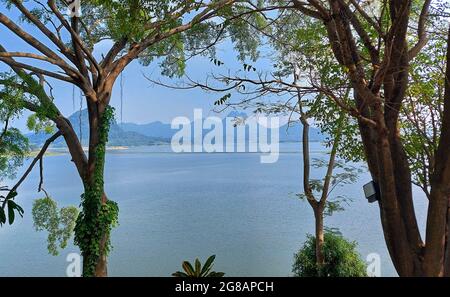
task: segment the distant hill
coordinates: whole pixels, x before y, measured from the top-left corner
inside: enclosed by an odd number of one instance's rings
[[[171,124],[163,123],[159,121],[155,121],[147,124],[126,123],[120,124],[114,123],[110,129],[108,146],[130,146],[151,145],[163,143],[169,143],[171,138],[178,131],[175,129],[171,129]],[[80,131],[80,114],[82,126],[81,124],[82,145],[87,147],[89,134],[88,125],[88,119],[87,110],[82,110],[81,115],[79,111],[71,115],[69,119],[79,137]],[[288,130],[286,125],[279,127],[279,136],[280,142],[300,142],[302,127],[299,123],[294,123]],[[29,134],[27,135],[32,145],[41,146],[49,136],[43,132],[36,134]],[[321,133],[318,129],[310,126],[310,142],[320,142],[325,140],[326,136]],[[232,112],[227,117],[246,117],[246,113]],[[52,144],[57,147],[65,146],[63,138],[60,138]],[[246,140],[248,140],[248,129],[246,129]],[[203,136],[210,130],[203,130]],[[225,120],[223,120],[224,130],[225,132]],[[195,134],[191,131],[192,137]]]
[[[170,142],[170,139],[162,137],[145,135],[134,131],[126,131],[117,124],[112,124],[110,129],[108,145],[111,146],[130,146],[151,145]],[[77,135],[80,137],[80,114],[81,116],[81,136],[83,146],[87,146],[89,133],[88,126],[88,116],[86,108],[85,110],[79,111],[71,115],[69,119]],[[38,133],[36,134],[29,134],[27,135],[32,145],[39,146],[43,144],[50,135],[43,133]],[[65,146],[64,139],[61,137],[52,144],[57,147]]]
[[[126,131],[133,132],[152,137],[158,137],[167,139],[171,139],[173,135],[178,131],[174,129],[171,129],[171,124],[166,124],[158,121],[146,124],[126,123],[120,124],[121,128]],[[302,127],[300,123],[295,123],[287,129],[287,124],[280,127],[279,132],[280,142],[300,142],[301,140]],[[325,140],[326,136],[322,134],[320,130],[310,126],[309,133],[311,143],[312,142],[320,142]],[[227,115],[227,117],[244,117],[248,116],[244,113],[234,111]],[[204,134],[208,132],[208,130],[204,130],[203,133]],[[225,121],[223,121],[224,127],[225,129]]]
[[[125,123],[119,125],[124,131],[133,132],[148,136],[154,137],[158,137],[170,139],[176,132],[176,130],[172,130],[170,124],[166,124],[158,121],[147,124]]]
[[[287,125],[281,126],[279,131],[280,139],[281,142],[301,142],[302,136],[302,132],[303,126],[299,123],[295,123],[288,128]],[[324,142],[327,136],[323,134],[322,133],[319,129],[313,127],[309,127],[309,140],[312,142]]]

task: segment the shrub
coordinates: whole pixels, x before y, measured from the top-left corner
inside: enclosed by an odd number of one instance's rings
[[[195,264],[193,266],[190,262],[186,261],[183,262],[182,265],[184,272],[178,271],[172,274],[172,276],[179,277],[223,277],[226,273],[211,271],[215,259],[215,255],[211,255],[207,260],[203,266],[202,265],[198,258],[195,260]]]
[[[356,250],[357,242],[348,242],[345,238],[338,234],[327,231],[324,235],[324,250],[325,264],[320,267],[316,264],[315,247],[315,237],[311,235],[307,235],[307,240],[297,254],[295,254],[294,259],[293,270],[294,276],[301,277],[315,277],[319,276],[326,277],[362,277],[367,276],[366,271],[366,265]]]

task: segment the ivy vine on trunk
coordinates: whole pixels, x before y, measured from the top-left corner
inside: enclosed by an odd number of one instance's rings
[[[106,257],[110,250],[110,230],[117,225],[119,209],[117,203],[107,199],[104,193],[104,172],[106,148],[110,126],[114,118],[114,109],[108,105],[101,118],[99,128],[99,142],[95,151],[96,157],[96,162],[93,176],[90,181],[85,182],[84,186],[85,192],[81,197],[82,201],[82,211],[78,217],[75,229],[75,242],[79,247],[82,253],[84,259],[83,264],[83,276],[92,276],[97,275],[97,272],[106,275]]]

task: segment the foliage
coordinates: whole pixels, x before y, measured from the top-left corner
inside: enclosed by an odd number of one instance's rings
[[[327,194],[327,199],[325,203],[324,216],[331,216],[334,212],[344,211],[343,203],[347,204],[353,200],[345,195],[332,196],[331,194],[336,188],[355,183],[357,181],[358,177],[363,171],[360,166],[354,166],[342,160],[336,160],[333,169],[333,173],[330,184],[330,189]],[[323,187],[326,177],[325,175],[322,179],[310,179],[311,191],[320,197],[323,191]],[[314,158],[311,166],[314,168],[326,168],[328,164],[326,160],[322,159]],[[302,200],[308,199],[304,193],[301,193],[296,196]]]
[[[113,227],[117,226],[119,209],[116,202],[109,200],[105,203],[102,203],[104,184],[104,166],[106,150],[106,146],[110,126],[114,118],[114,109],[111,107],[107,107],[103,115],[100,123],[99,144],[96,150],[96,157],[97,163],[95,169],[93,184],[85,184],[85,193],[81,196],[82,202],[81,201],[82,210],[77,219],[75,229],[75,244],[78,245],[83,254],[85,264],[83,271],[83,276],[93,276],[98,258],[101,256],[101,241],[106,238],[105,247],[103,251],[107,256],[111,248],[110,239],[110,232]]]
[[[17,118],[21,116],[22,110],[22,106],[21,101],[25,96],[23,91],[17,83],[17,79],[8,73],[0,73],[0,182],[6,179],[11,179],[15,177],[17,168],[22,166],[23,162],[30,150],[28,139],[17,128],[11,127],[11,123]],[[24,210],[14,200],[17,194],[15,191],[11,191],[7,186],[0,186],[0,227],[7,222],[11,225],[15,221],[16,213],[22,217]]]
[[[256,113],[289,116],[290,122],[298,122],[302,112],[328,137],[325,142],[326,147],[331,147],[334,141],[334,136],[339,132],[341,136],[341,140],[338,145],[338,156],[346,160],[356,162],[363,160],[364,156],[360,138],[357,120],[350,116],[345,118],[345,123],[341,125],[338,120],[343,110],[336,101],[355,109],[347,75],[341,66],[336,64],[327,39],[327,33],[321,21],[305,17],[294,10],[288,9],[283,11],[267,26],[258,25],[257,17],[245,20],[257,31],[248,34],[253,39],[250,43],[258,44],[257,48],[266,47],[274,52],[269,55],[274,68],[263,71],[256,71],[255,67],[246,63],[243,64],[244,72],[240,71],[233,75],[213,75],[216,81],[222,84],[222,88],[212,87],[204,89],[228,91],[232,87],[240,96],[234,96],[231,101],[231,93],[227,93],[213,103],[222,110],[228,106],[250,108]],[[217,60],[211,60],[217,65]],[[285,5],[284,1],[279,5]]]
[[[179,277],[223,277],[226,273],[211,271],[215,259],[215,255],[211,255],[207,260],[202,268],[202,265],[198,258],[195,260],[194,267],[190,262],[186,261],[183,262],[182,265],[184,272],[178,271],[172,274],[172,276]]]
[[[5,131],[3,131],[1,140],[0,141],[0,181],[4,178],[15,178],[16,168],[21,166],[29,151],[29,145],[28,140],[18,129],[14,128],[10,128]]]
[[[313,119],[316,126],[329,137],[325,143],[328,147],[332,146],[334,136],[339,132],[341,135],[338,150],[338,156],[346,160],[357,162],[363,160],[363,152],[358,135],[358,128],[356,120],[351,117],[346,117],[344,125],[339,124],[338,120],[342,112],[342,108],[335,103],[336,99],[348,105],[353,106],[347,75],[343,69],[335,63],[327,38],[327,33],[322,23],[318,21],[289,10],[281,15],[273,27],[275,37],[270,40],[271,45],[276,51],[276,55],[274,76],[282,78],[286,81],[295,74],[298,86],[307,85],[308,90],[301,93],[301,102],[303,106],[303,110],[309,118]],[[299,90],[294,88],[295,93]]]
[[[319,276],[332,277],[362,277],[366,276],[366,265],[356,250],[357,242],[350,242],[340,235],[332,232],[326,231],[324,234],[324,251],[325,265],[318,267],[316,263],[315,246],[315,237],[311,235],[307,235],[307,240],[299,251],[294,257],[293,272],[296,277],[315,277]]]
[[[231,95],[231,93],[228,93],[224,95],[220,98],[214,102],[214,105],[222,105],[230,99]]]
[[[410,66],[410,83],[401,115],[401,130],[403,137],[405,149],[409,160],[413,183],[420,187],[428,197],[430,195],[431,177],[436,165],[434,160],[438,147],[441,130],[443,114],[443,104],[445,78],[443,72],[445,68],[446,42],[443,38],[436,38],[429,41],[428,45],[418,55],[412,62]]]
[[[7,73],[0,73],[0,158],[0,182],[5,178],[15,178],[15,169],[21,166],[29,150],[28,140],[18,129],[11,127],[11,122],[15,119],[21,116],[22,110],[22,106],[21,101],[24,96],[23,90],[16,86],[17,82],[16,78],[11,76]]]
[[[79,212],[77,208],[72,206],[65,207],[58,209],[56,201],[55,201],[49,197],[44,197],[46,198],[38,199],[33,202],[32,213],[34,224],[36,231],[48,231],[48,239],[47,237],[48,246],[47,246],[49,253],[55,256],[59,254],[58,248],[64,249],[67,245],[68,241],[72,235]]]
[[[24,213],[24,212],[23,208],[14,201],[15,196],[16,197],[17,193],[13,191],[9,191],[7,195],[6,196],[0,195],[0,200],[1,204],[0,211],[0,226],[1,226],[6,223],[6,212],[8,216],[8,222],[11,226],[12,225],[15,219],[15,212],[16,212],[22,217]],[[0,191],[4,189],[0,188]],[[7,208],[7,211],[4,210]]]
[[[50,121],[49,120],[44,118],[40,119],[38,115],[39,114],[33,114],[28,117],[27,122],[27,127],[30,131],[34,131],[35,133],[44,132],[47,134],[49,134],[53,133],[55,129],[55,125]]]
[[[80,35],[85,44],[92,50],[96,44],[104,40],[116,41],[125,39],[130,46],[150,40],[155,33],[164,34],[190,20],[202,9],[213,8],[218,5],[221,1],[151,0],[138,1],[134,0],[96,0],[92,1],[82,0],[81,5],[83,28],[90,28],[86,30],[80,30]],[[170,77],[183,75],[186,67],[186,61],[195,55],[201,55],[213,57],[217,54],[214,45],[231,36],[241,61],[248,57],[254,61],[258,56],[258,35],[255,28],[249,25],[248,20],[263,26],[265,21],[259,13],[248,13],[253,6],[248,5],[245,1],[237,1],[232,5],[227,5],[215,13],[219,18],[198,22],[188,30],[161,40],[146,49],[139,57],[141,63],[146,66],[155,61],[159,64],[162,74]],[[54,14],[43,5],[33,7],[32,12],[42,23],[47,24],[54,21]],[[60,11],[65,12],[67,8],[64,1],[56,1]],[[232,21],[226,20],[238,14],[244,15]],[[10,0],[2,0],[12,7]],[[262,6],[261,1],[257,1],[257,5]],[[26,17],[22,20],[30,22]],[[71,40],[64,39],[67,44]]]

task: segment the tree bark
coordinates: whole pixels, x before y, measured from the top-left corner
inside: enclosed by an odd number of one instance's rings
[[[447,218],[446,235],[445,252],[444,271],[444,276],[446,277],[450,277],[450,246],[449,248],[450,242],[450,195],[448,195],[448,199]]]
[[[448,209],[449,211],[450,181],[450,155],[449,151],[450,145],[450,26],[447,38],[447,53],[446,57],[447,61],[445,76],[444,108],[441,132],[438,148],[435,157],[435,169],[432,176],[430,197],[427,220],[426,245],[424,263],[424,268],[426,276],[441,276],[448,272],[449,259],[444,256],[449,253],[448,251],[449,247],[448,243],[447,228],[449,224]]]
[[[325,264],[324,249],[324,225],[323,208],[318,206],[314,209],[315,225],[315,234],[316,242],[315,240],[316,259],[316,263],[319,269],[319,277],[321,273],[321,267]]]
[[[97,151],[100,145],[106,146],[106,143],[101,143],[100,134],[101,125],[107,123],[101,123],[106,106],[103,100],[99,102],[98,98],[110,98],[110,91],[106,94],[100,93],[95,98],[87,97],[89,121],[89,158],[87,172],[87,182],[89,186],[94,186],[97,177],[94,175],[101,170],[102,174],[101,178],[103,181],[104,175],[103,177],[104,168],[99,168],[99,166],[104,166],[104,157],[99,156],[97,155]],[[108,234],[104,233],[99,244],[100,254],[96,260],[97,262],[94,277],[107,277],[107,257],[106,252],[108,241],[109,241]],[[102,187],[103,194],[99,197],[101,205],[105,205],[108,200],[103,188]],[[99,157],[103,158],[103,160],[98,160]],[[101,186],[103,187],[103,182]]]
[[[102,239],[100,243],[100,257],[98,258],[96,267],[95,272],[95,277],[106,277],[108,276],[107,263],[107,259],[106,250],[107,246],[106,246],[109,239],[107,234],[104,234]],[[102,197],[102,203],[105,204],[107,200],[107,197],[105,193],[104,193]]]
[[[315,243],[316,265],[318,266],[319,276],[321,272],[320,267],[325,263],[323,249],[324,240],[323,225],[323,208],[321,203],[315,199],[315,198],[310,185],[310,164],[309,141],[309,125],[308,120],[306,114],[305,115],[302,110],[300,119],[302,126],[302,145],[303,167],[303,185],[306,198],[308,202],[311,206],[313,210],[314,214],[315,222]],[[299,106],[301,110],[301,102],[299,98]]]
[[[62,134],[67,145],[72,159],[77,169],[79,175],[83,183],[85,182],[86,178],[86,172],[88,161],[78,137],[69,120],[59,115],[54,121],[58,129]]]

